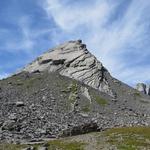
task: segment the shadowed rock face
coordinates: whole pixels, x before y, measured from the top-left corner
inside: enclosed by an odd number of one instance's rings
[[[136,89],[141,92],[145,94],[150,95],[150,85],[147,85],[143,83],[139,83],[136,85]]]
[[[23,71],[32,72],[41,71],[39,72],[44,71],[46,70],[50,72],[59,72],[59,74],[75,79],[84,83],[100,91],[104,92],[113,97],[114,97],[114,94],[108,83],[108,78],[111,78],[110,74],[102,64],[102,63],[97,60],[96,57],[91,54],[87,49],[85,44],[84,43],[83,45],[81,40],[77,40],[79,41],[71,41],[63,44],[47,52],[42,55],[36,60],[23,69]]]

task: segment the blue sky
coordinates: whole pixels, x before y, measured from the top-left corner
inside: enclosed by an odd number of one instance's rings
[[[150,0],[77,0],[0,0],[0,79],[7,76],[18,70],[44,52],[50,48],[69,40],[82,39],[84,43],[86,43],[89,50],[100,60],[113,76],[123,81],[128,84],[133,85],[138,82],[143,82],[150,83],[150,9]]]

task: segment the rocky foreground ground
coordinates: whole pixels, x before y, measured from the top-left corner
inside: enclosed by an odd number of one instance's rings
[[[33,142],[21,144],[0,144],[0,150],[149,150],[150,148],[150,128],[148,127],[131,127],[129,128],[120,128],[110,129],[104,132],[96,132],[70,137],[57,139],[49,141],[45,141]]]

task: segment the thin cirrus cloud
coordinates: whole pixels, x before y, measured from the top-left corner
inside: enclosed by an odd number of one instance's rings
[[[9,41],[7,41],[3,47],[5,47],[5,50],[12,51],[16,51],[14,52],[25,50],[27,50],[24,52],[29,53],[30,53],[35,43],[34,42],[32,37],[30,33],[30,28],[29,30],[28,25],[29,21],[27,17],[21,17],[23,18],[19,18],[17,24],[18,28],[20,31],[19,33],[20,35],[13,37],[15,38],[10,38]]]
[[[36,43],[36,38],[38,38],[38,36],[42,35],[42,31],[44,30],[36,30],[30,27],[31,21],[31,19],[27,16],[24,15],[24,16],[18,18],[15,24],[16,27],[15,27],[14,31],[13,31],[9,29],[3,29],[0,31],[3,36],[7,35],[6,40],[1,46],[0,48],[1,52],[4,48],[5,50],[6,51],[13,52],[15,53],[19,51],[22,51],[29,54],[32,54],[34,50],[33,49]]]
[[[15,72],[19,69],[24,67],[26,64],[30,62],[43,52],[45,50],[49,48],[51,43],[50,40],[50,34],[52,30],[52,25],[48,25],[48,24],[45,18],[43,9],[35,2],[34,3],[29,0],[24,0],[20,1],[10,1],[9,5],[8,2],[4,1],[0,1],[0,19],[0,53],[0,78],[2,78]]]
[[[67,0],[63,1],[59,0],[47,0],[43,3],[43,7],[47,14],[49,18],[53,18],[54,21],[58,27],[62,32],[55,32],[54,40],[59,43],[59,41],[67,40],[75,38],[82,38],[87,45],[91,52],[97,56],[99,60],[103,62],[105,66],[109,69],[112,74],[116,77],[131,85],[135,84],[137,82],[145,82],[150,81],[150,62],[147,60],[150,55],[150,11],[150,1],[136,0],[123,0],[119,1],[109,0],[100,0],[90,1],[90,0],[82,2],[78,1],[74,4],[72,0]]]
[[[20,19],[19,17],[15,23],[13,30],[11,29],[12,25],[8,28],[2,27],[0,30],[1,37],[0,40],[1,45],[0,48],[0,56],[1,58],[0,63],[4,65],[0,66],[0,79],[4,78],[8,76],[14,72],[16,72],[16,70],[20,68],[29,61],[26,60],[33,56],[33,49],[35,42],[30,34],[30,30],[28,27],[29,20],[25,17],[21,17]]]

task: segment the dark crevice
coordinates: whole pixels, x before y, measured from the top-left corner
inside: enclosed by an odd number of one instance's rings
[[[53,60],[52,62],[52,65],[61,65],[59,64],[63,65],[66,59],[61,59],[57,60]]]
[[[52,61],[52,59],[45,59],[47,60],[43,60],[38,63],[40,64],[46,64]]]

